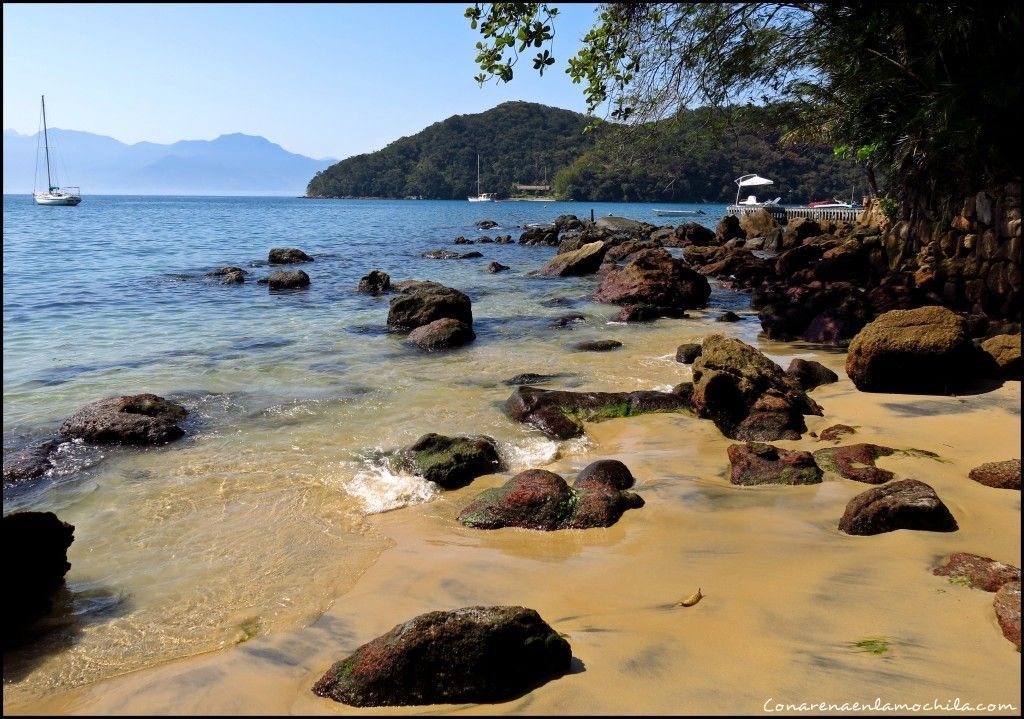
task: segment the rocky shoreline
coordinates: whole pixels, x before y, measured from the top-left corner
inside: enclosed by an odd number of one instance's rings
[[[619,218],[600,218],[594,224],[569,215],[522,233],[517,244],[558,247],[556,256],[533,273],[539,278],[593,275],[599,280],[592,299],[620,308],[614,322],[641,322],[677,317],[708,304],[710,279],[749,291],[767,337],[846,348],[845,372],[859,392],[945,396],[979,391],[1020,379],[1019,270],[1019,193],[1009,188],[992,203],[973,197],[950,230],[911,258],[893,242],[906,227],[888,228],[870,209],[856,226],[796,221],[783,230],[767,214],[721,220],[715,233],[699,225],[660,228]],[[669,391],[575,392],[518,384],[504,405],[507,416],[559,441],[583,435],[594,422],[651,413],[669,413],[709,420],[723,437],[737,441],[720,460],[733,485],[813,485],[828,479],[875,485],[852,497],[834,519],[835,531],[860,538],[902,530],[956,533],[958,508],[950,509],[929,484],[875,466],[876,459],[902,453],[927,471],[929,452],[847,441],[848,432],[821,430],[818,440],[845,443],[810,452],[770,444],[810,437],[806,417],[829,417],[829,408],[808,394],[838,380],[838,375],[818,362],[793,363],[787,371],[751,345],[712,331],[701,342],[678,347],[677,361],[692,365],[692,378]],[[416,617],[336,663],[314,687],[314,693],[357,706],[506,701],[567,673],[574,649],[532,608],[494,605]],[[559,475],[537,467],[520,473],[464,505],[457,519],[470,530],[516,527],[552,531],[612,526],[627,511],[649,503],[630,490],[635,480],[628,464],[603,459],[581,471],[572,487]],[[70,417],[54,437],[4,459],[4,492],[45,479],[60,442],[76,439],[94,444],[161,445],[186,437],[184,406],[153,394],[98,399]],[[465,292],[430,281],[395,282],[375,269],[352,292],[391,296],[385,327],[422,353],[454,351],[474,343],[472,302]],[[394,465],[453,491],[504,469],[493,438],[430,434],[391,455]],[[69,567],[54,550],[43,559],[8,569],[36,600],[25,612],[8,615],[4,636],[23,637],[47,610]],[[68,549],[74,528],[50,514],[43,522],[16,512],[4,517],[4,533],[18,543]],[[1000,564],[997,580],[983,582],[994,591],[994,621],[1020,651],[1019,568]],[[970,471],[970,479],[994,492],[1020,489],[1019,458],[994,457]],[[970,252],[975,249],[1004,281],[974,285]],[[265,277],[272,290],[309,286],[310,276],[300,270]],[[297,248],[271,250],[269,264],[315,261]],[[541,671],[524,677],[505,661],[512,646]],[[416,674],[430,676],[475,677],[465,687],[416,683]],[[244,282],[246,272],[232,265],[209,273],[225,284]],[[426,664],[416,634],[442,637]],[[437,260],[472,259],[465,253],[437,252]],[[975,582],[971,570],[934,569]],[[528,627],[509,635],[508,624]]]

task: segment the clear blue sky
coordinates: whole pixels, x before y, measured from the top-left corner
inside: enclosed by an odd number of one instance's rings
[[[462,15],[469,2],[425,4],[233,4],[221,5],[3,4],[3,127],[29,135],[39,128],[39,96],[46,94],[49,125],[106,135],[128,143],[207,139],[234,132],[261,135],[289,150],[310,156],[342,158],[374,150],[452,115],[481,112],[507,100],[526,100],[583,112],[585,108],[581,86],[572,84],[563,69],[594,19],[595,4],[560,4],[553,55],[560,61],[539,78],[526,52],[511,84],[488,83],[481,89],[475,82],[475,43],[481,38]]]

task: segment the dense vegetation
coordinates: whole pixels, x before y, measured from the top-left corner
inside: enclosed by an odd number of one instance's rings
[[[791,126],[791,108],[784,106],[758,107],[752,106],[721,112],[708,109],[686,111],[672,118],[625,130],[606,126],[600,142],[555,176],[553,191],[559,196],[592,201],[620,201],[734,202],[737,188],[733,180],[742,174],[757,173],[776,181],[771,187],[749,189],[741,195],[756,194],[762,200],[780,197],[783,204],[802,204],[812,200],[838,198],[860,200],[867,190],[863,172],[851,161],[836,161],[832,150],[820,144],[793,144],[780,142]]]
[[[477,194],[477,153],[480,155],[481,191],[508,197],[513,183],[534,184],[551,178],[556,170],[567,166],[594,142],[594,135],[582,133],[589,120],[586,116],[566,110],[526,102],[506,102],[484,113],[455,116],[434,124],[415,135],[397,140],[378,152],[351,157],[317,174],[308,185],[307,194],[312,197],[397,197],[420,196],[426,199],[462,199]]]
[[[790,129],[791,110],[784,106],[739,108],[727,113],[709,110],[693,110],[625,134],[618,125],[607,124],[590,133],[582,132],[590,118],[568,111],[525,102],[508,102],[481,114],[455,116],[393,143],[378,152],[349,158],[315,175],[306,190],[310,197],[396,197],[419,196],[430,199],[462,199],[476,192],[476,153],[481,155],[481,190],[508,197],[514,184],[541,184],[547,178],[556,197],[595,201],[732,202],[736,194],[735,177],[753,171],[777,181],[767,194],[781,196],[784,203],[798,203],[835,196],[848,198],[855,184],[858,200],[865,184],[853,163],[835,161],[831,150],[821,145],[780,146],[780,137]]]
[[[888,195],[902,203],[904,217],[949,215],[961,195],[1020,177],[1023,152],[1018,130],[1023,119],[1020,0],[900,3],[859,0],[851,2],[604,3],[565,72],[582,85],[590,112],[603,107],[613,119],[643,124],[690,107],[726,107],[754,100],[762,104],[784,101],[800,108],[800,120],[790,135],[822,142],[863,163],[870,178],[877,171],[888,176]],[[516,61],[536,51],[532,67],[541,72],[556,63],[550,53],[558,9],[546,3],[478,3],[465,10],[471,24],[483,37],[477,44],[478,82],[512,80]]]

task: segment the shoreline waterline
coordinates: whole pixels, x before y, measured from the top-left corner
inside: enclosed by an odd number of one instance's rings
[[[5,713],[335,713],[355,710],[313,696],[308,688],[330,664],[395,625],[423,612],[480,604],[520,604],[534,608],[572,644],[578,670],[511,703],[448,708],[463,713],[626,713],[755,712],[767,698],[868,696],[878,682],[894,693],[955,688],[964,699],[990,693],[1020,704],[1019,661],[991,618],[991,594],[962,588],[929,573],[936,559],[948,551],[970,551],[1020,566],[1019,494],[984,487],[966,478],[971,467],[1015,455],[1020,433],[1020,382],[1008,382],[987,394],[949,397],[857,393],[843,370],[844,352],[763,339],[747,295],[715,287],[709,309],[641,325],[609,322],[615,308],[586,300],[595,278],[542,279],[525,276],[553,255],[554,249],[480,245],[485,257],[515,264],[515,276],[490,279],[476,263],[426,261],[417,254],[472,231],[473,214],[450,218],[446,206],[395,242],[387,215],[358,220],[360,209],[340,203],[296,232],[311,241],[280,242],[274,232],[247,238],[264,209],[231,226],[231,207],[209,204],[210,222],[187,252],[126,259],[126,285],[102,263],[87,265],[100,287],[118,288],[137,315],[112,313],[153,336],[144,352],[130,352],[119,328],[60,305],[47,317],[12,321],[13,344],[7,347],[8,320],[37,307],[45,287],[5,287],[5,439],[19,427],[45,428],[86,402],[140,385],[184,399],[193,413],[196,432],[181,443],[146,451],[111,451],[95,465],[17,497],[12,506],[49,507],[76,526],[68,584],[80,599],[115,595],[107,607],[83,607],[82,623],[63,651],[42,658],[23,679],[5,682]],[[692,376],[674,357],[675,346],[716,332],[739,337],[785,366],[794,357],[819,360],[837,372],[841,381],[812,391],[826,416],[808,418],[809,432],[842,422],[857,427],[856,440],[939,455],[883,457],[879,466],[933,485],[962,527],[956,534],[898,531],[875,537],[847,537],[835,529],[847,501],[867,486],[834,478],[813,487],[738,488],[728,483],[727,440],[711,422],[680,414],[656,414],[586,424],[587,438],[558,444],[505,417],[500,405],[513,390],[504,380],[526,371],[562,375],[550,388],[604,391],[665,390]],[[455,521],[461,506],[519,470],[538,465],[570,478],[592,460],[618,458],[631,468],[646,503],[610,528],[553,532],[470,530]],[[352,278],[390,262],[394,279],[435,279],[471,293],[478,341],[463,350],[423,356],[382,330],[388,299],[356,295]],[[372,454],[405,445],[427,432],[493,435],[510,468],[457,490],[423,495],[424,483],[380,472]],[[258,261],[264,245],[310,249],[313,286],[304,294],[269,296],[265,288],[205,285],[199,271],[220,261]],[[68,332],[92,357],[32,366],[34,332],[70,321]],[[326,225],[356,218],[377,242],[372,260],[324,233]],[[147,632],[168,642],[119,667],[102,662],[122,647],[140,649]],[[625,346],[610,353],[573,353],[570,342],[612,338]],[[855,650],[858,640],[887,636],[892,651],[881,657]],[[672,606],[699,586],[706,598],[691,610]],[[572,311],[585,316],[569,330],[549,323]],[[807,435],[780,447],[814,449],[825,446]],[[82,269],[74,254],[56,265],[71,278]],[[435,713],[445,707],[406,707],[369,713]],[[741,322],[715,323],[722,309],[735,309]],[[295,222],[291,207],[281,203],[281,229]],[[32,257],[31,243],[15,244],[15,257]],[[751,670],[737,676],[737,657],[749,657]],[[490,234],[513,232],[511,215]],[[186,646],[189,635],[201,635],[207,647]],[[975,643],[960,649],[965,630]]]

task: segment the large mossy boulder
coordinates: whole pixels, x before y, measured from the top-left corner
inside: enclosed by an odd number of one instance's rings
[[[871,489],[857,495],[850,500],[838,527],[841,532],[853,535],[873,535],[903,529],[943,532],[957,531],[958,526],[952,514],[930,486],[917,480],[907,479]]]
[[[846,363],[846,372],[859,390],[873,392],[948,394],[975,379],[977,352],[969,337],[967,323],[963,317],[941,306],[928,306],[910,310],[893,310],[883,314],[863,328],[851,341]]]
[[[766,237],[770,231],[779,227],[778,223],[769,211],[763,208],[754,211],[756,212],[743,214],[740,218],[740,226],[744,233],[747,239]]]
[[[4,516],[2,522],[2,539],[4,548],[3,571],[5,588],[3,593],[4,627],[4,646],[18,643],[32,622],[52,610],[52,596],[64,583],[64,578],[71,565],[67,560],[67,551],[74,539],[74,526],[62,521],[53,512],[17,512]]]
[[[519,386],[506,401],[504,406],[507,413],[513,420],[530,424],[552,439],[567,439],[584,434],[582,422],[587,421],[595,422],[615,418],[654,412],[689,412],[689,393],[646,391],[622,392],[575,392],[559,390],[547,390],[535,387]]]
[[[699,308],[705,306],[710,295],[710,287],[706,278],[689,267],[681,260],[674,258],[664,249],[642,251],[630,256],[630,260],[624,267],[613,270],[607,274],[593,297],[598,301],[615,304],[643,304],[681,309]]]
[[[810,452],[784,450],[765,443],[751,442],[744,444],[735,444],[730,446],[727,451],[731,466],[730,479],[732,484],[749,486],[769,484],[794,485],[804,485],[820,483],[822,479],[822,473]]]
[[[499,471],[503,468],[495,440],[488,436],[452,437],[429,433],[419,438],[415,443],[394,454],[393,463],[397,469],[413,473],[437,484],[445,489],[455,489],[466,485],[479,476]]]
[[[458,320],[471,328],[473,323],[470,297],[459,291],[433,282],[413,282],[394,286],[401,294],[391,300],[387,324],[391,330],[411,330],[443,318],[448,318]]]
[[[591,465],[580,474],[571,488],[560,475],[545,470],[531,469],[519,473],[502,486],[484,491],[462,510],[458,519],[464,525],[479,529],[492,529],[515,527],[546,531],[565,529],[581,529],[612,526],[626,510],[643,506],[643,501],[638,495],[625,490],[633,484],[633,478],[624,465],[595,467]]]
[[[797,380],[785,373],[780,366],[754,348],[736,339],[716,334],[704,338],[701,354],[693,363],[693,409],[699,416],[711,419],[728,438],[749,441],[772,441],[782,439],[798,439],[807,428],[802,415],[812,414],[820,415],[823,411],[805,392]]]
[[[58,431],[64,438],[79,438],[90,442],[109,443],[118,442],[127,444],[142,445],[162,444],[179,438],[184,435],[184,430],[177,424],[186,418],[187,412],[184,407],[153,394],[146,393],[105,399],[94,402],[82,408],[64,422]]]
[[[356,707],[503,702],[518,697],[549,680],[566,674],[570,670],[571,650],[569,644],[532,609],[515,606],[475,606],[455,610],[429,612],[395,627],[389,632],[360,647],[350,656],[334,664],[313,687],[313,693]]]

